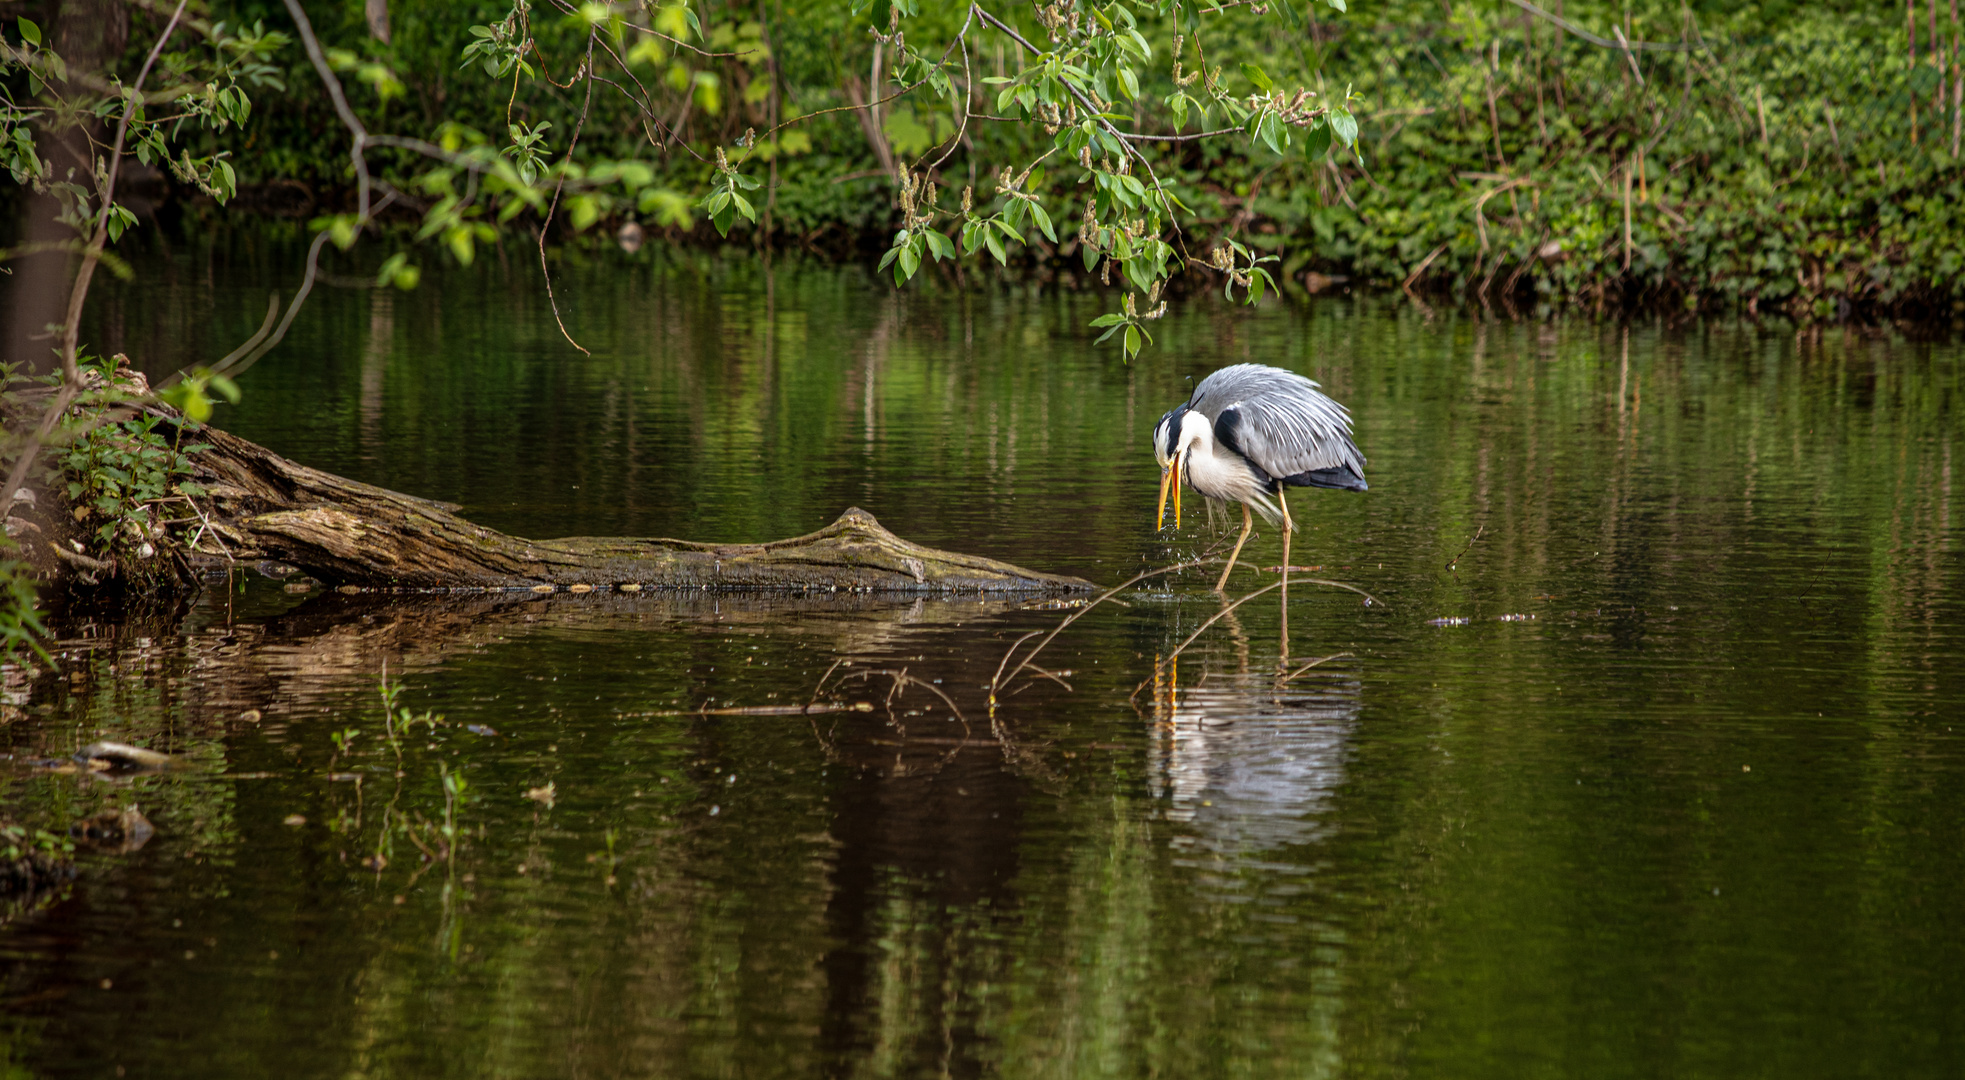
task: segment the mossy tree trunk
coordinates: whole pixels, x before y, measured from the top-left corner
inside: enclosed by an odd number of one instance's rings
[[[1036,572],[986,558],[927,548],[898,538],[857,507],[812,534],[762,544],[715,544],[666,539],[606,538],[525,539],[501,534],[456,516],[456,507],[365,484],[292,462],[253,442],[205,427],[195,437],[211,446],[193,458],[209,497],[200,500],[201,520],[178,527],[194,558],[272,559],[293,564],[333,585],[419,589],[605,588],[761,590],[778,592],[853,591],[928,593],[1071,592],[1092,587],[1082,579]]]

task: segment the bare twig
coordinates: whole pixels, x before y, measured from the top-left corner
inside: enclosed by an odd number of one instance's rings
[[[1477,529],[1477,531],[1464,547],[1446,564],[1446,569],[1450,571],[1456,568],[1458,562],[1472,547],[1480,538],[1484,531],[1485,526],[1483,522]]]
[[[858,703],[831,701],[802,705],[758,706],[737,706],[717,708],[709,708],[707,704],[695,709],[654,711],[626,714],[622,715],[637,718],[650,718],[692,716],[804,716],[846,711],[866,711]]]
[[[1033,664],[1026,663],[1024,666],[1040,677],[1047,678],[1057,683],[1068,691],[1072,691],[1073,687],[1058,674]]]
[[[550,276],[546,252],[546,239],[565,181],[565,170],[563,165],[546,215],[538,232],[538,248],[542,273],[550,305],[560,332],[573,347],[584,354],[591,356],[591,352],[572,337],[565,326],[558,307]],[[593,53],[597,33],[589,32],[586,62],[583,66],[586,85],[586,96],[563,162],[570,165],[591,107],[593,87]]]
[[[1603,38],[1584,30],[1575,24],[1526,0],[1509,0],[1515,5],[1532,14],[1554,24],[1571,34],[1585,41],[1598,46],[1623,51],[1635,50],[1658,51],[1702,51],[1706,48],[1703,44],[1644,42],[1621,42]]]
[[[966,36],[974,20],[975,9],[973,5],[962,27],[956,36],[955,43],[959,46],[963,62],[964,81],[963,98],[963,116],[957,132],[949,141],[948,147],[934,163],[928,166],[929,171],[939,168],[963,141],[971,115],[970,102],[972,98],[973,77],[966,42]]]
[[[1410,294],[1412,285],[1438,257],[1447,250],[1448,245],[1443,243],[1434,249],[1404,280],[1401,285],[1402,290]]]
[[[1292,578],[1278,581],[1254,591],[1227,605],[1219,612],[1207,620],[1177,648],[1160,660],[1157,666],[1164,665],[1176,658],[1208,629],[1246,602],[1266,593],[1283,587],[1287,584],[1298,584],[1307,583],[1327,586],[1351,591],[1365,597],[1373,605],[1390,607],[1366,591],[1345,583],[1315,578]]]
[[[818,696],[823,690],[825,684],[835,670],[844,662],[844,658],[837,658],[815,686],[807,703],[808,707],[817,700]]]
[[[306,14],[298,0],[283,0],[296,25],[306,51],[331,99],[338,117],[354,137],[350,153],[357,179],[357,215],[364,224],[369,217],[371,180],[364,156],[370,138],[365,127],[349,105],[340,83],[327,60]]]
[[[1262,595],[1281,588],[1285,583],[1282,579],[1252,592],[1235,601],[1224,606],[1222,610],[1205,621],[1201,626],[1166,657],[1156,663],[1156,669],[1174,660],[1207,630],[1243,604]]]
[[[1023,661],[1004,679],[1001,673],[1010,658],[1022,643],[1042,631],[1034,631],[1018,639],[1007,652],[988,688],[992,705],[996,704],[997,689],[1015,679],[1056,636],[1078,619],[1118,593],[1147,578],[1213,563],[1213,558],[1203,558],[1142,572],[1107,591],[1067,617],[1024,657]]]
[[[1349,652],[1341,652],[1310,661],[1282,678],[1282,682],[1287,683],[1304,674],[1313,668],[1332,660],[1354,656]]]

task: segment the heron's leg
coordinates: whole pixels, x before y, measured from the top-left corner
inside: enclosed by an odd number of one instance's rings
[[[1219,580],[1215,591],[1220,592],[1224,591],[1230,574],[1235,566],[1238,556],[1252,529],[1252,517],[1249,505],[1243,502],[1244,518],[1244,525],[1242,531]]]
[[[1277,497],[1283,511],[1282,556],[1281,576],[1281,603],[1279,672],[1287,671],[1289,664],[1288,601],[1288,585],[1291,556],[1291,541],[1294,525],[1288,510],[1285,496],[1279,485]]]

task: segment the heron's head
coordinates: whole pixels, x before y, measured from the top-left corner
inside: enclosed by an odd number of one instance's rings
[[[1157,516],[1158,528],[1164,529],[1164,519],[1168,493],[1172,491],[1176,517],[1176,530],[1181,526],[1181,475],[1187,455],[1197,446],[1211,441],[1212,434],[1205,417],[1183,405],[1164,415],[1154,430],[1154,445],[1156,457],[1162,468],[1162,479]]]
[[[1176,439],[1183,417],[1191,410],[1184,404],[1164,414],[1157,423],[1153,433],[1153,446],[1156,458],[1163,471],[1169,467],[1176,450]]]

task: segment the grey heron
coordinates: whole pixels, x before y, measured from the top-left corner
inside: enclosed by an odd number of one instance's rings
[[[1203,496],[1243,504],[1244,526],[1216,588],[1221,592],[1252,529],[1251,507],[1283,527],[1283,563],[1287,577],[1291,533],[1295,527],[1284,497],[1285,485],[1363,491],[1368,487],[1363,474],[1365,459],[1351,438],[1351,419],[1345,407],[1321,392],[1316,382],[1287,370],[1258,364],[1238,364],[1215,371],[1198,383],[1188,401],[1165,414],[1154,428],[1154,451],[1163,471],[1158,510],[1159,527],[1163,529],[1168,492],[1173,491],[1176,528],[1180,528],[1182,480]]]

